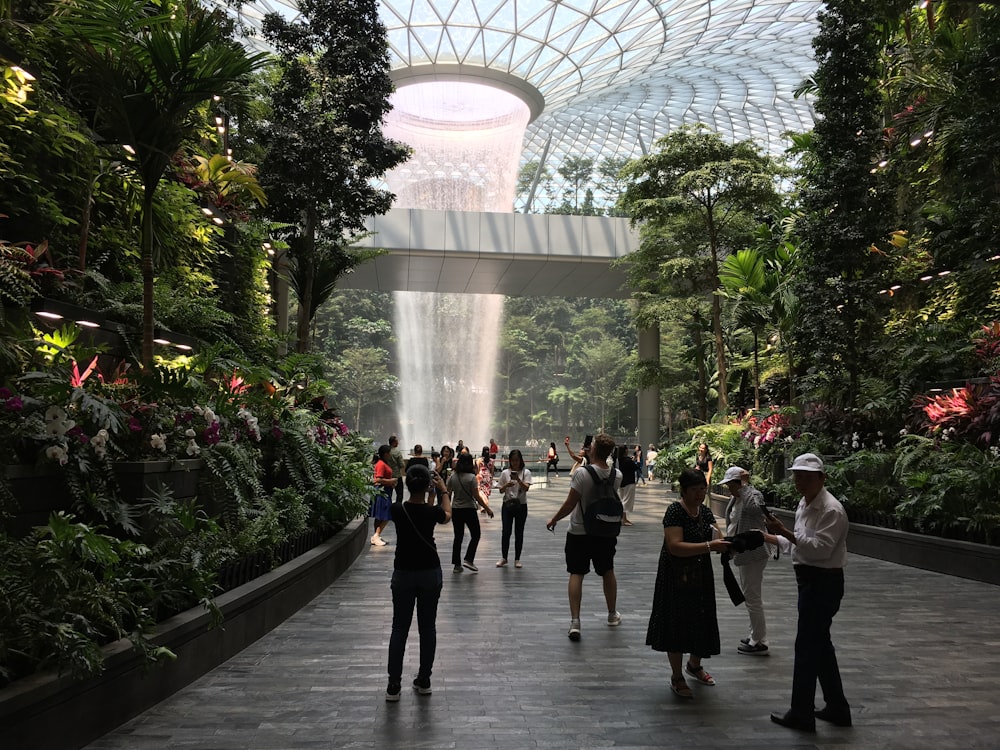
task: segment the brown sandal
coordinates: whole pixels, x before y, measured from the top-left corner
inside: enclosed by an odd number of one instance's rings
[[[683,676],[678,678],[671,678],[671,689],[674,694],[683,699],[693,699],[694,695],[691,689],[687,684]]]

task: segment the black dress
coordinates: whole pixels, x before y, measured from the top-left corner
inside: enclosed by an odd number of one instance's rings
[[[687,558],[673,557],[664,542],[660,555],[652,608],[647,631],[646,644],[656,651],[687,653],[705,658],[721,652],[711,557],[709,553]],[[701,506],[698,518],[691,518],[680,502],[675,502],[668,507],[663,520],[664,527],[678,526],[683,529],[683,542],[704,543],[711,540],[714,515],[707,507]]]

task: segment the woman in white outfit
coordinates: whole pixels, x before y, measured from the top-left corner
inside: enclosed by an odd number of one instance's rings
[[[750,655],[768,655],[766,624],[762,598],[762,579],[769,555],[768,546],[764,545],[752,550],[733,554],[733,561],[738,571],[750,620],[749,636],[741,640],[738,649],[739,653]],[[728,537],[751,530],[763,530],[765,526],[763,495],[749,483],[749,472],[737,465],[727,469],[722,483],[733,496],[726,509],[726,528]]]

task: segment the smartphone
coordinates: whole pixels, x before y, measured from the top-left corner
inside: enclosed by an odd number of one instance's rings
[[[585,438],[583,445],[584,448],[589,448],[591,445],[593,441],[593,435],[586,435]]]
[[[762,501],[759,505],[765,517],[769,518],[773,518],[773,514]]]

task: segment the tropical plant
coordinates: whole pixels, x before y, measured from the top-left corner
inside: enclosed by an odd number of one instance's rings
[[[74,51],[74,84],[71,89],[81,109],[91,115],[93,126],[102,139],[120,145],[128,153],[124,160],[139,176],[143,189],[141,215],[141,254],[143,291],[142,364],[148,371],[153,363],[154,315],[154,257],[153,210],[159,183],[185,138],[194,132],[190,114],[198,105],[219,95],[235,108],[244,99],[248,76],[265,61],[264,54],[252,55],[226,35],[224,16],[193,3],[168,3],[151,13],[152,6],[136,0],[90,0],[63,5],[54,20]]]
[[[363,233],[365,217],[388,211],[393,195],[372,183],[406,158],[408,148],[385,138],[380,129],[393,85],[388,74],[388,45],[375,0],[301,0],[294,22],[274,12],[264,17],[263,34],[280,55],[278,80],[272,83],[267,95],[269,113],[260,138],[266,149],[261,161],[262,182],[270,197],[270,218],[287,225],[290,256],[295,262],[299,307],[296,351],[303,353],[310,350],[310,323],[318,307],[317,269],[324,263],[333,274],[327,274],[326,286],[367,257],[347,252],[343,239]],[[335,241],[318,241],[325,236]]]
[[[835,399],[853,407],[861,379],[878,360],[868,355],[867,345],[877,340],[881,323],[876,303],[887,259],[871,249],[891,228],[892,185],[881,182],[872,166],[880,161],[884,124],[882,120],[881,55],[891,23],[900,7],[881,0],[829,0],[819,15],[819,30],[813,41],[818,66],[813,78],[814,105],[819,116],[807,141],[810,154],[803,159],[804,182],[801,193],[802,216],[797,227],[802,240],[794,286],[800,309],[795,319],[794,341],[798,363],[836,388]]]
[[[149,549],[132,541],[122,541],[61,514],[52,514],[47,525],[38,528],[30,538],[18,542],[0,533],[0,587],[6,593],[0,600],[0,678],[3,683],[37,670],[51,668],[80,678],[100,673],[104,668],[100,645],[127,636],[148,661],[158,661],[173,656],[167,649],[156,647],[147,636],[154,623],[145,593],[147,581],[136,577],[137,563],[148,555]]]
[[[968,444],[943,442],[910,434],[901,441],[894,469],[895,478],[905,490],[904,498],[895,509],[897,513],[913,520],[917,528],[924,531],[942,533],[960,529],[991,535],[1000,527],[1000,503],[996,491],[1000,477],[1000,451],[995,447],[985,451]]]
[[[670,266],[684,265],[688,296],[693,292],[711,295],[711,319],[718,376],[718,413],[725,414],[728,408],[727,367],[720,297],[715,293],[721,286],[720,271],[725,257],[748,245],[754,223],[752,215],[776,209],[779,202],[777,180],[782,171],[772,158],[762,154],[752,140],[726,144],[719,135],[699,126],[682,128],[657,141],[657,151],[630,163],[621,173],[631,180],[620,200],[620,206],[641,229],[641,244],[637,252],[640,262],[628,261],[630,281],[646,275],[641,260],[648,255],[654,263],[653,285],[671,272]]]
[[[790,240],[774,236],[770,227],[763,225],[757,229],[757,245],[727,256],[720,269],[721,293],[733,300],[738,323],[751,329],[753,336],[754,409],[760,409],[760,383],[759,338],[770,330],[777,331],[779,339],[786,339],[794,317],[796,301],[791,289],[791,270],[797,248]],[[794,383],[790,346],[784,341],[787,348],[789,384]],[[793,401],[790,393],[789,404]]]

